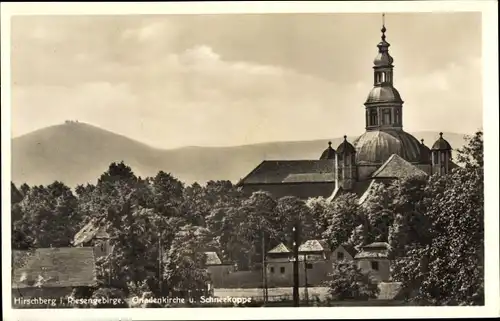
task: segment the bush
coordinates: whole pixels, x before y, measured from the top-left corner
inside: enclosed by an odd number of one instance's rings
[[[333,273],[329,276],[333,279],[325,282],[325,286],[329,287],[329,292],[332,300],[366,300],[377,297],[379,290],[377,284],[367,274],[363,274],[359,268],[353,263],[345,263],[341,264],[335,264]]]

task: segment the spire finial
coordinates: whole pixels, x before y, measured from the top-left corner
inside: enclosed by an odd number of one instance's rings
[[[329,147],[331,147],[332,143],[330,140],[328,143]]]
[[[424,139],[422,137],[421,142],[423,145],[424,143]]]
[[[344,141],[347,141],[347,136],[346,135],[342,136],[344,137]]]
[[[386,37],[385,34],[386,30],[385,23],[385,13],[382,13],[382,30],[381,28],[382,35],[381,37],[384,42]]]
[[[439,134],[441,139],[443,136],[443,132],[440,132]]]

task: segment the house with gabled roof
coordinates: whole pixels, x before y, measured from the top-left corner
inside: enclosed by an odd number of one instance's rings
[[[97,287],[96,262],[93,248],[89,247],[65,247],[63,248],[41,248],[29,251],[13,251],[12,274],[12,285],[13,307],[26,308],[28,300],[35,298],[64,298],[72,294],[74,290],[86,291],[90,292]],[[46,307],[51,302],[36,302],[33,304],[30,300],[30,307]]]
[[[203,253],[205,253],[206,257],[206,265],[208,272],[210,276],[211,283],[211,287],[222,288],[220,287],[225,287],[226,280],[231,273],[235,272],[234,264],[232,263],[223,262],[215,251],[207,251]]]
[[[89,222],[82,227],[75,235],[71,244],[76,247],[93,247],[95,251],[97,257],[105,256],[112,252],[113,248],[110,244],[110,236],[107,230],[106,224],[104,219],[92,218]]]
[[[332,262],[332,263],[343,262],[353,262],[355,257],[358,252],[353,245],[349,244],[342,244],[335,248],[332,252],[330,258]]]
[[[307,240],[299,246],[299,282],[304,285],[307,280],[307,285],[319,285],[325,280],[332,269],[330,260],[329,260],[331,252],[326,242],[322,240]],[[293,253],[285,244],[281,243],[268,252],[266,257],[268,281],[270,286],[293,286],[293,266],[294,258]]]
[[[381,282],[386,282],[390,281],[391,277],[390,271],[391,269],[390,265],[389,252],[390,247],[388,243],[384,242],[376,242],[369,244],[362,247],[360,252],[356,254],[355,259],[357,263],[358,268],[360,268],[363,273],[367,273],[371,275],[376,281]]]

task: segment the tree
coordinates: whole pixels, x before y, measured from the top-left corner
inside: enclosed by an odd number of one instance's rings
[[[23,194],[17,189],[16,185],[12,182],[11,183],[11,205],[19,203],[23,198]]]
[[[377,241],[384,242],[388,241],[389,230],[389,226],[391,226],[393,222],[395,213],[392,202],[393,199],[391,193],[387,188],[387,185],[383,183],[375,183],[372,188],[372,191],[363,204],[363,208],[366,214],[367,224],[369,225],[366,229],[368,233],[369,242]]]
[[[347,242],[349,244],[355,247],[355,249],[359,251],[361,247],[370,243],[368,225],[364,223],[362,223],[354,228]]]
[[[185,202],[183,206],[183,210],[189,223],[198,226],[206,226],[211,224],[214,229],[217,230],[221,228],[221,223],[214,216],[220,215],[228,209],[238,205],[240,200],[243,198],[243,193],[229,181],[210,181],[204,186],[200,186],[199,184],[195,183],[185,189]]]
[[[315,233],[315,223],[312,217],[310,210],[306,205],[305,202],[293,196],[286,196],[281,198],[277,201],[275,218],[272,223],[281,227],[277,233],[277,239],[292,247],[293,240],[292,229],[295,222],[299,222],[299,231],[301,243],[314,237]]]
[[[389,229],[388,242],[391,248],[391,256],[402,256],[406,250],[406,247],[415,244],[419,244],[424,245],[430,243],[430,235],[429,233],[431,226],[429,219],[426,214],[428,204],[426,188],[429,180],[425,177],[419,176],[409,176],[392,182],[387,188],[387,192],[392,200],[391,205],[394,215],[393,222]]]
[[[474,137],[469,139],[467,147],[459,151],[460,158],[468,161],[463,168],[457,168],[447,175],[432,177],[425,190],[426,215],[430,223],[430,241],[426,244],[415,244],[409,249],[404,257],[397,259],[394,270],[394,279],[403,282],[404,287],[411,290],[417,286],[419,290],[416,298],[435,305],[480,305],[484,303],[484,190],[481,147],[482,143],[482,133],[477,133]]]
[[[361,222],[359,215],[360,209],[358,203],[358,198],[355,194],[349,193],[341,195],[328,205],[327,206],[324,213],[325,219],[328,223],[326,230],[323,234],[323,238],[327,240],[331,248],[334,249],[340,245],[348,241],[353,231]]]
[[[355,263],[341,263],[339,264],[334,264],[334,268],[333,272],[330,276],[331,280],[326,281],[325,284],[329,289],[328,291],[332,300],[365,300],[377,297],[379,290],[377,284],[370,278],[369,274],[363,274],[359,268],[357,267]]]
[[[483,135],[483,131],[478,131],[472,136],[465,136],[467,143],[464,147],[458,149],[457,161],[462,164],[464,164],[466,168],[475,169],[484,169],[484,158]]]
[[[81,219],[77,209],[77,200],[70,189],[62,183],[56,181],[46,187],[42,186],[31,188],[28,193],[19,204],[23,216],[21,220],[17,221],[14,225],[14,235],[25,238],[25,242],[29,239],[28,243],[35,247],[60,247],[69,246],[75,233],[77,232],[77,227]],[[19,243],[20,239],[14,243]]]
[[[20,189],[19,189],[23,196],[24,197],[29,192],[30,188],[30,186],[28,184],[24,183],[20,186]]]
[[[257,263],[262,262],[262,250],[263,240],[265,243],[265,251],[269,250],[274,243],[270,243],[278,237],[278,226],[276,226],[275,216],[276,202],[269,193],[263,192],[254,192],[250,197],[242,202],[238,210],[233,212],[230,218],[233,229],[228,229],[222,233],[222,242],[228,240],[230,245],[232,243],[232,252],[238,256],[239,265],[243,268],[255,269]],[[242,262],[243,257],[247,259],[246,262]]]
[[[329,218],[327,214],[327,209],[329,206],[329,201],[323,197],[318,197],[316,198],[310,198],[306,201],[306,205],[309,209],[313,219],[315,223],[315,228],[318,238],[322,237],[322,236],[327,229],[329,225]]]
[[[123,162],[118,163],[114,162],[110,164],[107,171],[102,174],[98,180],[98,185],[107,182],[113,182],[117,180],[121,180],[136,181],[137,179],[136,175],[133,172],[131,168]]]
[[[209,277],[206,267],[206,256],[203,250],[206,243],[209,239],[209,233],[205,228],[188,225],[183,227],[176,233],[171,246],[165,259],[165,266],[164,275],[168,288],[169,294],[173,296],[181,296],[187,299],[193,298],[197,299],[199,296],[203,295],[206,288]]]

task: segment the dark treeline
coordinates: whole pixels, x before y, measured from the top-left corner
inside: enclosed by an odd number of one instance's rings
[[[434,304],[481,304],[483,300],[484,209],[482,132],[477,132],[459,153],[458,161],[465,165],[442,177],[434,176],[428,178],[409,177],[385,185],[379,184],[362,205],[358,205],[358,196],[346,193],[332,202],[319,198],[303,201],[293,197],[274,198],[265,192],[258,192],[248,195],[228,181],[211,181],[203,186],[196,183],[187,186],[170,174],[161,171],[154,177],[138,178],[129,166],[123,163],[112,163],[94,184],[79,185],[73,191],[61,181],[45,186],[12,185],[12,249],[28,250],[34,248],[72,246],[74,235],[90,221],[102,223],[109,235],[113,251],[107,256],[99,259],[99,277],[103,288],[119,288],[127,293],[190,290],[202,288],[208,278],[203,251],[216,251],[223,261],[235,263],[240,270],[258,269],[261,262],[263,240],[267,251],[281,242],[291,247],[292,223],[300,220],[302,240],[325,239],[332,249],[345,242],[358,247],[376,241],[389,242],[395,265],[393,276],[407,287],[420,287],[419,297]],[[338,276],[330,284],[342,284]]]

